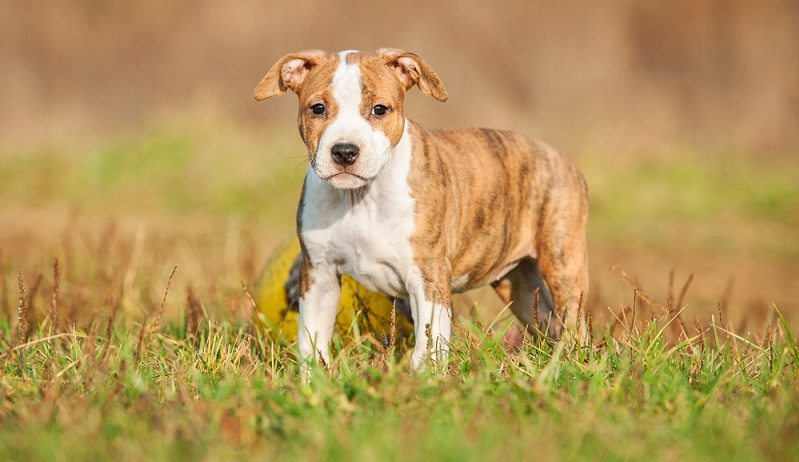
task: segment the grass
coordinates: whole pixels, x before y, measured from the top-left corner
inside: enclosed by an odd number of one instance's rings
[[[0,153],[0,179],[17,204],[40,206],[58,200],[71,205],[88,204],[96,211],[112,213],[121,209],[142,214],[154,210],[175,214],[184,214],[200,210],[207,214],[246,214],[257,208],[261,213],[287,215],[296,207],[296,200],[282,202],[269,200],[274,191],[290,192],[289,185],[302,181],[305,154],[285,138],[269,138],[266,150],[254,145],[255,141],[240,131],[228,137],[223,128],[186,127],[180,124],[171,129],[155,128],[138,135],[87,149],[83,147],[40,147],[22,156]],[[236,144],[228,141],[244,138]]]
[[[274,344],[247,321],[245,294],[219,296],[200,301],[189,295],[179,317],[161,324],[162,313],[180,301],[169,274],[161,305],[149,301],[144,322],[118,308],[80,323],[68,321],[69,288],[89,281],[69,281],[57,275],[33,289],[20,277],[21,310],[0,320],[0,394],[0,457],[4,460],[72,460],[76,459],[163,460],[262,458],[273,460],[508,460],[543,454],[552,459],[633,460],[787,460],[799,457],[799,352],[786,323],[771,325],[758,335],[737,334],[718,317],[707,327],[687,326],[675,313],[641,321],[629,306],[612,326],[594,326],[594,337],[584,346],[527,339],[512,348],[503,333],[490,330],[479,319],[460,318],[452,341],[452,358],[446,370],[416,374],[409,371],[406,342],[388,348],[368,335],[335,339],[337,353],[329,371],[315,365],[310,385],[300,379],[292,345]],[[110,287],[122,285],[113,282],[124,272],[110,275]],[[37,309],[57,316],[34,316]]]
[[[591,256],[593,337],[590,345],[554,344],[506,335],[507,319],[482,305],[475,315],[459,306],[450,364],[438,374],[409,372],[407,339],[390,349],[366,334],[336,339],[336,357],[328,372],[315,366],[311,385],[300,380],[293,345],[277,344],[251,326],[251,305],[241,286],[253,287],[271,246],[292,229],[294,209],[304,169],[302,145],[295,138],[237,128],[234,123],[191,116],[184,122],[158,124],[136,136],[92,146],[57,146],[0,154],[0,181],[5,189],[0,205],[0,460],[71,460],[76,459],[163,460],[267,458],[274,460],[505,460],[540,456],[563,460],[787,460],[799,458],[799,357],[795,341],[795,294],[775,274],[793,283],[799,251],[791,233],[799,218],[799,190],[793,180],[797,167],[789,161],[769,169],[745,157],[718,164],[689,155],[657,160],[625,158],[608,161],[576,156],[592,188]],[[732,298],[712,287],[698,273],[685,298],[670,276],[665,298],[650,294],[654,271],[668,272],[676,256],[695,255],[695,260],[680,260],[681,270],[694,271],[692,261],[720,261],[732,268],[757,263],[762,275],[740,284],[745,295],[786,301],[759,311]],[[660,248],[659,259],[624,282],[617,272],[605,271],[628,246],[634,262],[648,262],[647,246]],[[609,278],[623,284],[620,292],[610,288]],[[53,275],[53,256],[59,259],[59,275]]]
[[[763,167],[742,154],[723,154],[704,160],[698,153],[673,155],[666,159],[644,158],[632,163],[629,159],[613,161],[586,159],[586,169],[593,195],[592,208],[592,231],[607,240],[624,242],[632,238],[656,247],[677,240],[683,245],[718,254],[751,253],[763,255],[778,261],[795,261],[799,256],[799,247],[791,237],[799,223],[799,186],[794,180],[799,174],[796,164],[784,163],[771,167]],[[595,164],[603,161],[604,167]]]
[[[268,11],[211,2],[130,7],[108,2],[9,2],[0,18],[3,63],[0,145],[0,460],[242,460],[498,460],[540,458],[567,460],[799,460],[799,364],[796,283],[799,278],[799,165],[796,154],[796,65],[796,20],[783,1],[724,8],[632,2],[561,9],[520,1],[500,9],[487,2],[379,4],[355,13],[332,3],[270,5]],[[586,174],[592,195],[589,249],[592,285],[586,302],[595,327],[590,345],[550,344],[503,335],[508,323],[481,300],[482,320],[460,307],[449,367],[437,375],[410,373],[405,342],[388,349],[368,335],[335,339],[337,354],[329,372],[315,367],[310,386],[299,379],[293,345],[275,344],[251,326],[249,302],[240,285],[252,286],[272,246],[292,230],[306,156],[293,123],[297,108],[291,96],[256,106],[250,90],[278,55],[309,47],[374,49],[389,44],[420,52],[446,83],[452,99],[442,106],[416,91],[409,95],[408,114],[428,126],[483,125],[517,129],[565,148]],[[374,13],[390,16],[395,27],[363,20]],[[675,279],[693,281],[685,297],[673,287]],[[619,263],[632,275],[628,281],[608,269]],[[295,17],[312,18],[313,28],[296,27]],[[61,262],[58,276],[51,270],[54,256]]]

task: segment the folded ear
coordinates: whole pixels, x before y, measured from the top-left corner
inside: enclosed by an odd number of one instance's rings
[[[429,95],[442,102],[446,101],[448,97],[446,90],[437,75],[426,63],[423,59],[416,55],[402,50],[390,48],[382,48],[376,51],[378,55],[385,59],[386,64],[397,76],[400,81],[405,87],[406,90],[410,89],[413,85],[417,85],[423,93]]]
[[[253,94],[254,100],[259,101],[282,94],[288,89],[296,93],[308,75],[311,69],[327,56],[327,53],[321,50],[307,50],[287,55],[280,59],[268,72],[256,88]]]

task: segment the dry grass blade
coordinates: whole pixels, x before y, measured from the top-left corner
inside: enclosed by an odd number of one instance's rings
[[[632,310],[628,307],[622,307],[621,317],[614,312],[609,306],[607,309],[615,320],[611,325],[609,329],[610,334],[613,335],[617,327],[621,326],[627,333],[629,335],[632,333],[626,319],[626,312]]]
[[[724,332],[727,338],[732,337],[742,343],[762,353],[767,353],[767,349],[764,348],[741,336],[723,327],[714,323],[712,326],[715,329]]]
[[[151,328],[147,331],[147,318],[143,320],[141,329],[137,343],[136,352],[135,363],[138,364],[145,349],[150,347],[149,346],[151,335],[157,330],[165,305],[172,279],[178,266],[175,266],[172,271],[168,279],[163,299],[157,313],[156,318]]]
[[[21,350],[34,345],[45,342],[50,341],[54,339],[67,337],[74,338],[87,338],[90,336],[76,332],[65,332],[35,339],[16,346],[12,349],[15,351]]]
[[[393,352],[396,344],[396,326],[397,328],[396,321],[396,299],[394,299],[392,305],[392,309],[390,329],[390,337],[388,349],[389,352]]]
[[[431,334],[431,324],[426,322],[425,327],[425,338],[427,339],[426,350],[429,351],[432,349],[432,344],[433,340]]]
[[[538,334],[540,332],[539,315],[540,291],[540,287],[536,287],[534,290],[534,328]]]
[[[683,301],[689,287],[694,278],[694,274],[690,273],[680,292],[679,298],[678,298],[675,306],[678,307],[682,306]]]
[[[27,317],[28,297],[21,271],[18,271],[19,302],[18,311],[18,345],[24,343],[26,339],[27,327]]]
[[[323,354],[321,350],[317,350],[318,359],[319,363],[323,369],[328,370],[329,370],[330,366],[325,359]]]
[[[253,317],[258,311],[256,302],[248,289],[245,284],[243,280],[242,279],[241,284],[242,288],[250,303],[251,310],[252,310],[250,314],[250,319],[254,318]]]
[[[724,322],[724,318],[722,312],[722,305],[723,304],[719,303],[717,305],[717,309],[719,317],[719,322],[720,326],[724,329],[728,329]]]
[[[629,307],[625,307],[622,305],[621,317],[620,322],[623,321],[624,326],[629,329],[631,326],[627,318],[627,312],[629,311],[634,315],[635,306],[636,302],[636,294],[634,290],[633,306]]]
[[[48,319],[49,325],[49,331],[51,335],[55,332],[57,332],[57,306],[58,294],[60,286],[60,271],[58,259],[54,257],[53,268],[53,287],[51,299],[50,310]]]
[[[159,325],[164,309],[172,279],[177,269],[177,266],[175,266],[172,271],[168,279],[165,290],[164,296],[160,305],[156,318],[152,327],[149,332],[148,337],[154,333],[157,329]]]
[[[610,269],[613,271],[618,270],[621,275],[637,292],[637,296],[648,305],[658,309],[665,314],[669,312],[669,308],[657,302],[640,289],[638,285],[626,272],[620,265],[615,265]],[[687,283],[681,294],[677,307],[681,305],[681,301],[687,289]],[[692,279],[693,275],[688,280]]]
[[[20,345],[24,343],[27,339],[26,337],[27,333],[27,314],[28,298],[23,279],[20,271],[18,271],[18,282],[20,295],[19,297],[18,320],[18,339],[17,344]],[[18,358],[20,371],[24,370],[24,355],[19,353]]]

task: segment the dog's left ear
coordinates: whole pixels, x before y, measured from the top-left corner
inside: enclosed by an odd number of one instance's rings
[[[417,85],[423,93],[429,95],[442,102],[446,101],[448,97],[447,93],[442,83],[434,71],[427,64],[424,60],[415,54],[398,49],[388,48],[380,48],[376,53],[384,59],[386,64],[395,74],[404,86],[406,90],[410,89],[413,85]]]

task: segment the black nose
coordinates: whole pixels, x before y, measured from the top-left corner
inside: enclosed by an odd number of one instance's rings
[[[331,152],[332,157],[335,163],[345,167],[354,163],[359,155],[359,147],[354,144],[348,143],[344,143],[340,144],[336,144],[332,147]]]

